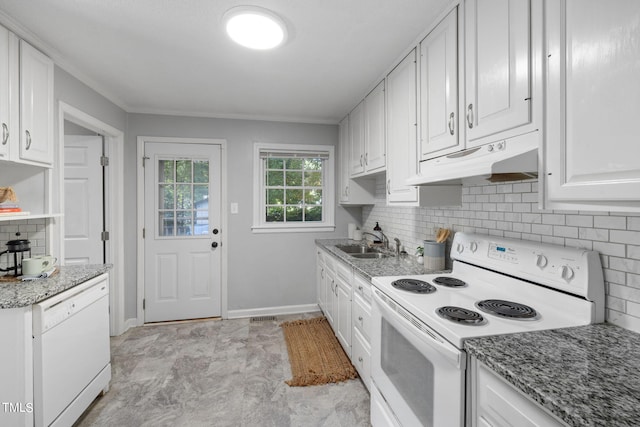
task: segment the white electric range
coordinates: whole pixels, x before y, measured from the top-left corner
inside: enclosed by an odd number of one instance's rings
[[[464,416],[466,354],[463,350],[464,339],[583,325],[604,322],[604,286],[601,262],[597,252],[481,235],[455,233],[451,251],[453,266],[451,273],[372,278],[374,301],[372,308],[372,425],[377,426],[463,426]]]

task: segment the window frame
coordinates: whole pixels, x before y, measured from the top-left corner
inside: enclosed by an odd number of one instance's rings
[[[254,177],[253,194],[253,219],[252,232],[257,233],[311,232],[335,232],[335,147],[331,145],[286,144],[255,142],[253,153],[253,173]],[[288,222],[278,223],[266,222],[264,213],[266,208],[265,160],[261,158],[260,153],[265,151],[289,153],[293,152],[301,154],[315,152],[328,152],[328,158],[323,163],[322,205],[323,211],[323,222]]]

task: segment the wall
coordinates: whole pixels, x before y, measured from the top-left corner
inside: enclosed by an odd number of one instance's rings
[[[386,236],[391,239],[398,237],[412,255],[423,239],[433,238],[437,227],[446,227],[456,231],[472,232],[512,238],[530,240],[572,247],[579,247],[600,252],[604,271],[606,294],[607,321],[640,333],[640,214],[604,212],[566,211],[544,211],[537,208],[538,184],[535,180],[512,182],[501,184],[467,185],[463,187],[462,207],[445,207],[437,209],[385,207],[385,182],[380,178],[377,182],[375,206],[363,207],[363,228],[370,231],[378,220]]]
[[[228,202],[239,203],[239,214],[230,214],[228,205],[224,207],[228,215],[228,230],[223,230],[224,242],[228,251],[228,307],[229,311],[315,303],[315,239],[346,236],[347,222],[354,220],[343,208],[336,208],[336,232],[318,233],[297,233],[255,234],[251,232],[253,193],[253,143],[258,141],[284,143],[337,145],[338,137],[337,126],[242,120],[159,116],[155,115],[130,114],[126,135],[125,168],[125,182],[133,183],[125,188],[125,212],[135,212],[136,208],[136,163],[137,159],[136,146],[138,136],[165,136],[226,139],[228,172],[226,185]],[[135,279],[135,263],[128,263],[125,273],[128,285],[126,292],[127,316],[135,314],[136,290],[129,282]],[[125,259],[136,259],[135,224],[133,220],[126,223],[125,235],[131,237],[125,244]]]

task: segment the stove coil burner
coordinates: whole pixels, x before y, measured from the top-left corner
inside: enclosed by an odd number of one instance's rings
[[[463,287],[467,286],[467,283],[459,279],[453,277],[445,276],[441,276],[434,279],[433,280],[434,283],[444,286],[449,287]]]
[[[438,315],[443,318],[460,324],[473,325],[480,325],[484,323],[484,319],[482,315],[478,312],[459,307],[451,306],[445,306],[438,309],[437,312]]]
[[[518,303],[502,300],[490,299],[478,302],[476,305],[479,309],[485,312],[507,318],[521,320],[529,320],[537,318],[538,316],[537,312],[531,307]]]
[[[429,283],[420,280],[414,279],[399,279],[392,282],[392,286],[398,289],[423,294],[427,294],[432,293],[436,291],[435,287]]]

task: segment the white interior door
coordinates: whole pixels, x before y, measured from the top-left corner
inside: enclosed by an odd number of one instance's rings
[[[103,171],[100,161],[103,149],[101,136],[66,135],[64,141],[64,188],[65,196],[64,265],[95,264],[104,263],[104,244],[100,236],[104,226],[103,215]]]
[[[218,247],[221,241],[218,229],[221,217],[221,161],[219,145],[145,142],[145,187],[145,236],[144,240],[145,260],[145,281],[144,302],[145,322],[153,322],[221,316],[221,253]]]

